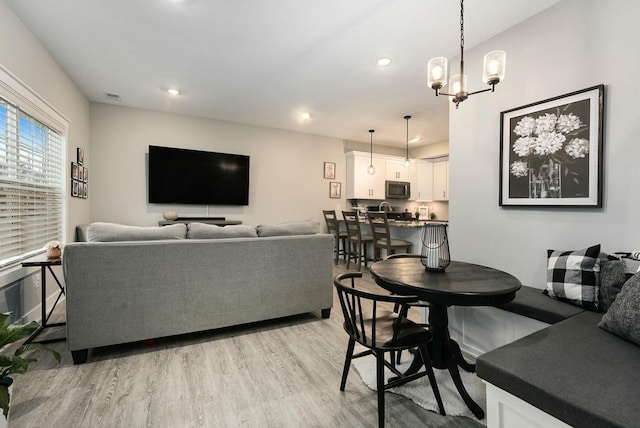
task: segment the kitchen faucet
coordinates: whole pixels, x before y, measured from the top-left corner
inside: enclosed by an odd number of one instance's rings
[[[387,201],[384,201],[379,204],[379,211],[383,211],[382,207],[386,204],[387,205],[389,209],[387,210],[390,212],[392,211],[392,207],[390,205]]]

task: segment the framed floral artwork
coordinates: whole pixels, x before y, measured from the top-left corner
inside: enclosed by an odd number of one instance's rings
[[[338,199],[341,198],[341,182],[330,182],[330,186],[329,197],[334,199]]]
[[[603,141],[604,85],[599,85],[557,97],[501,112],[499,206],[602,207]]]
[[[335,179],[336,177],[335,172],[336,168],[336,164],[333,162],[324,162],[324,178],[327,179]]]

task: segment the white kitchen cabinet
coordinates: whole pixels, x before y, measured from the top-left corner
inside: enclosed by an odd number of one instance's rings
[[[438,201],[449,201],[449,182],[448,177],[449,167],[449,163],[448,159],[446,160],[435,161],[433,164],[433,200]]]
[[[405,160],[386,160],[385,165],[385,174],[386,180],[395,181],[401,181],[410,182],[413,169],[413,163],[410,167],[405,166]]]
[[[368,168],[371,163],[371,159],[369,154],[355,152],[347,153],[346,160],[347,169],[346,180],[346,199],[376,199],[380,200],[385,199],[385,159],[373,157],[373,164],[376,172],[372,175],[368,173]]]
[[[433,200],[433,179],[434,175],[433,170],[433,163],[430,161],[417,161],[415,164],[415,187],[412,187],[412,199],[420,201],[429,201]]]

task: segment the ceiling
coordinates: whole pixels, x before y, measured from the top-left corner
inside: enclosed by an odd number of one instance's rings
[[[296,131],[369,143],[369,129],[375,129],[374,144],[403,147],[406,141],[406,123],[402,116],[413,115],[409,127],[410,138],[421,136],[420,145],[448,140],[448,101],[446,97],[436,97],[426,83],[426,63],[433,56],[453,57],[459,54],[459,3],[455,1],[410,0],[5,0],[67,72],[90,101],[156,110]],[[478,0],[465,3],[465,49],[470,48],[554,4],[560,0]],[[470,88],[482,86],[481,76],[469,76]],[[388,56],[393,62],[385,67],[377,66],[376,59]],[[182,94],[173,97],[166,92],[170,88],[178,88]],[[105,93],[120,95],[119,103],[107,99]],[[303,110],[312,114],[309,120],[300,120],[299,115]]]

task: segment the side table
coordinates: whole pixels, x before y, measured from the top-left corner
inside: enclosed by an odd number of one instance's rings
[[[40,267],[41,271],[41,324],[40,328],[33,332],[31,336],[25,341],[25,344],[32,343],[52,343],[66,340],[66,336],[64,337],[49,338],[36,341],[35,338],[46,328],[65,326],[67,322],[50,323],[48,322],[61,297],[65,294],[64,288],[52,268],[52,266],[61,266],[61,258],[49,258],[43,253],[27,259],[21,262],[23,267]],[[47,270],[49,271],[56,282],[60,290],[58,293],[56,300],[51,310],[47,313],[46,304],[47,297],[46,288],[46,274]]]

